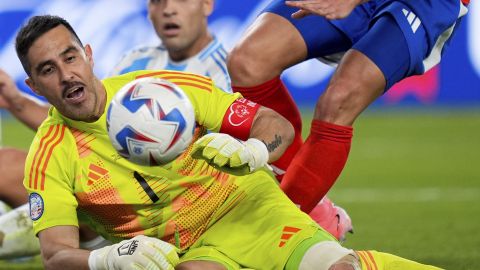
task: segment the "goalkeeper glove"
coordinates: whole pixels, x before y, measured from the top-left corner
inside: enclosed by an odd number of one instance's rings
[[[227,134],[217,133],[211,133],[205,135],[195,142],[193,147],[192,154],[193,157],[207,160],[212,165],[221,170],[231,173],[236,174],[238,173],[243,174],[251,172],[266,165],[269,158],[269,154],[266,145],[258,139],[251,138],[246,141],[239,140]]]
[[[156,238],[140,235],[128,240],[124,240],[119,243],[91,251],[88,260],[88,265],[91,270],[116,270],[139,269],[164,270],[173,270],[175,265],[178,264],[179,260],[175,246]]]

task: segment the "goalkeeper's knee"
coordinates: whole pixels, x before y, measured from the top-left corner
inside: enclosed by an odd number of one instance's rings
[[[354,251],[343,247],[338,242],[332,241],[324,241],[314,245],[307,250],[302,259],[299,266],[299,270],[362,270],[359,259]]]

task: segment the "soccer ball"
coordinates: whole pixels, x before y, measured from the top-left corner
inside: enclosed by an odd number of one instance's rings
[[[135,80],[127,84],[119,90],[113,98],[107,112],[107,130],[113,146],[121,156],[136,164],[154,166],[168,163],[178,157],[191,143],[195,127],[195,121],[194,110],[190,101],[183,91],[177,86],[169,81],[157,78],[150,77]]]

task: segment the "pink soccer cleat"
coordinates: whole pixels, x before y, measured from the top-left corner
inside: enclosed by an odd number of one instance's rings
[[[347,232],[353,233],[353,228],[351,219],[344,209],[340,207],[333,204],[329,198],[324,197],[315,207],[309,214],[311,218],[315,221],[323,228],[331,234],[341,242],[345,241]]]

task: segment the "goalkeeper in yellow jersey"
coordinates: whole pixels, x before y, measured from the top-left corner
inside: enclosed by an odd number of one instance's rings
[[[215,87],[209,78],[186,73],[165,71],[139,71],[101,80],[97,79],[93,73],[92,47],[83,45],[68,22],[59,17],[46,15],[33,17],[17,34],[16,45],[17,54],[28,76],[26,83],[37,93],[45,97],[53,106],[48,117],[39,128],[26,160],[24,184],[29,193],[30,215],[40,242],[44,264],[47,269],[315,269],[437,269],[387,254],[372,251],[356,252],[340,246],[336,240],[296,207],[280,190],[271,172],[264,166],[279,157],[292,140],[293,130],[289,122],[273,111],[243,99],[239,94],[228,94]],[[163,78],[179,86],[189,98],[194,108],[198,125],[193,144],[177,159],[166,165],[150,167],[135,165],[120,157],[110,144],[106,129],[105,112],[112,97],[122,86],[135,79],[149,76]],[[90,251],[79,248],[78,220],[89,224],[94,230],[116,244]],[[230,174],[229,159],[240,157],[237,161],[247,171]],[[244,106],[241,115],[230,115],[236,106]],[[207,129],[218,133],[205,135]]]

